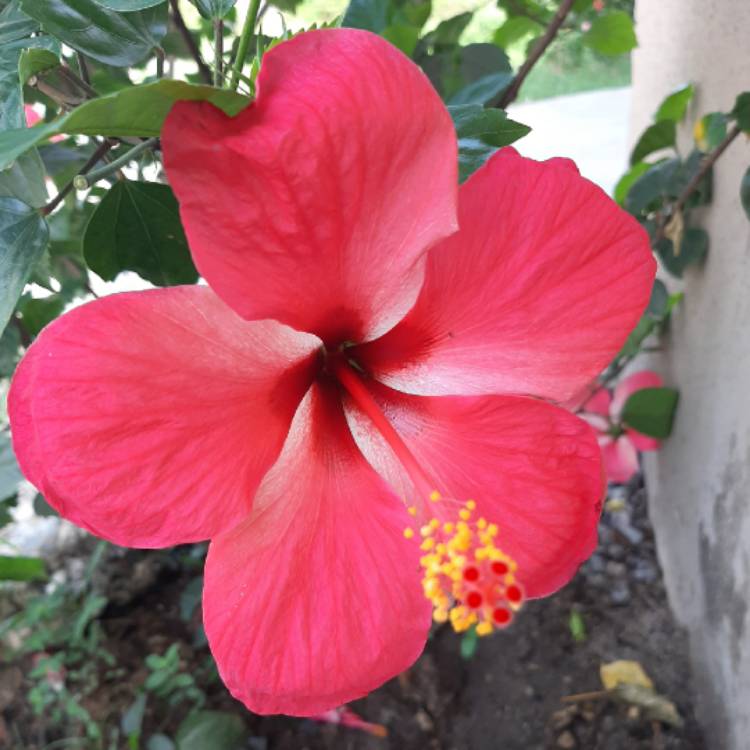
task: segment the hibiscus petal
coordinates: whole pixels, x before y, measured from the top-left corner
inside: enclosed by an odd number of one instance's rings
[[[459,198],[459,231],[428,254],[424,285],[414,309],[390,333],[360,349],[360,359],[378,379],[399,390],[426,395],[507,393],[528,394],[566,401],[592,380],[619,350],[648,302],[656,266],[645,230],[597,187],[559,159],[541,163],[521,157],[511,149],[503,149],[461,187]]]
[[[605,386],[597,389],[594,393],[584,404],[581,408],[583,412],[599,415],[609,418],[612,399],[610,391]]]
[[[625,430],[625,434],[635,448],[639,451],[654,451],[660,449],[661,443],[658,439],[642,434],[631,429]]]
[[[601,449],[608,481],[615,483],[626,483],[639,471],[638,453],[635,447],[627,435],[623,435],[618,438],[602,444]]]
[[[402,536],[410,520],[403,504],[366,463],[347,429],[337,394],[315,384],[301,405],[280,458],[259,488],[251,518],[211,542],[206,565],[204,597],[204,625],[220,674],[233,695],[254,712],[313,715],[360,697],[409,666],[422,651],[430,624],[431,609],[420,588],[418,546]]]
[[[570,412],[535,399],[510,396],[459,397],[419,397],[403,394],[372,383],[371,391],[428,476],[443,495],[460,500],[474,499],[479,513],[500,526],[499,545],[518,562],[518,576],[530,596],[545,596],[564,585],[595,548],[597,524],[604,488],[600,453],[593,430]],[[346,401],[347,417],[358,444],[369,461],[404,497],[415,498],[413,485],[392,453],[373,430],[366,418],[350,400]]]
[[[123,546],[158,547],[205,539],[239,522],[250,512],[254,491],[282,448],[293,414],[311,379],[319,340],[271,321],[252,324],[242,320],[207,287],[192,286],[113,295],[72,310],[46,328],[31,347],[16,371],[8,401],[14,448],[23,472],[61,515],[97,535]]]
[[[614,420],[619,420],[623,408],[630,395],[639,390],[646,388],[654,388],[661,387],[663,383],[661,376],[656,372],[648,370],[644,370],[635,372],[622,380],[615,388],[611,406],[611,415]]]
[[[433,88],[417,66],[391,45],[371,33],[350,29],[330,29],[303,33],[274,48],[263,57],[256,103],[232,119],[207,103],[179,102],[166,120],[162,139],[168,176],[177,196],[193,256],[200,271],[221,297],[246,319],[274,318],[299,329],[314,332],[328,343],[374,338],[392,327],[414,303],[423,279],[423,265],[416,262],[427,248],[456,229],[457,174],[456,137],[450,117]]]

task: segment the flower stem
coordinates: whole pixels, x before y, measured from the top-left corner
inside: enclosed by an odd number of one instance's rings
[[[210,84],[212,79],[210,69],[203,60],[196,42],[186,24],[179,9],[178,0],[170,0],[170,4],[172,11],[172,16],[175,26],[182,37],[191,55],[195,61],[198,67],[198,71],[204,82]]]
[[[254,33],[255,25],[257,20],[260,4],[260,0],[251,0],[241,33],[237,54],[232,71],[229,86],[230,89],[235,90],[239,82],[240,76],[246,60],[249,47],[250,40]]]
[[[222,68],[223,62],[223,21],[219,19],[214,21],[214,67],[213,80],[214,86],[221,86],[223,78],[223,72]]]
[[[79,190],[84,190],[95,184],[96,182],[109,176],[132,161],[135,157],[157,145],[159,140],[158,137],[153,137],[139,143],[127,151],[127,153],[115,159],[111,163],[96,170],[92,171],[85,175],[78,175],[73,182],[74,187]]]

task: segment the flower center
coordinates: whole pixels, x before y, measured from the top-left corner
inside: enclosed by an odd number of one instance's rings
[[[411,526],[404,529],[404,537],[420,545],[423,591],[434,607],[433,616],[436,622],[449,622],[458,633],[475,626],[478,635],[486,635],[508,626],[525,599],[523,589],[515,576],[517,564],[497,546],[498,527],[483,517],[474,520],[476,504],[472,499],[462,505],[453,500],[444,499],[404,441],[388,420],[363,381],[342,355],[330,360],[330,371],[368,417],[392,449],[409,475],[418,493],[425,501],[419,506],[408,507],[407,511],[420,527],[418,533]]]
[[[483,636],[508,626],[525,599],[523,589],[515,576],[517,564],[495,544],[499,528],[482,517],[473,520],[477,504],[470,499],[459,509],[457,521],[446,521],[433,517],[419,529],[420,548],[425,554],[419,559],[423,572],[422,582],[424,594],[434,605],[433,617],[436,622],[449,622],[458,633],[476,625],[477,635]],[[415,530],[408,526],[403,535],[409,539],[416,538]],[[438,493],[432,493],[431,500],[436,503],[442,500]],[[417,516],[417,510],[413,507],[408,509],[410,515]]]

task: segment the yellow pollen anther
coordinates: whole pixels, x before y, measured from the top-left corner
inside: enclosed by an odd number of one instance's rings
[[[409,539],[413,538],[415,533],[413,529],[409,528],[405,528],[407,529],[404,529],[403,534],[405,538]]]
[[[433,605],[433,619],[440,623],[449,621],[456,632],[464,632],[475,625],[477,635],[483,636],[508,626],[523,603],[524,593],[515,576],[517,564],[496,545],[495,540],[499,533],[498,526],[482,518],[472,522],[472,513],[477,507],[475,501],[470,500],[457,508],[457,519],[450,521],[431,517],[420,529],[421,540],[420,549],[425,553],[420,559],[423,575],[423,592]],[[414,530],[408,529],[403,534],[409,538],[414,537]],[[439,493],[433,492],[430,496],[431,500],[441,499]]]
[[[441,499],[441,495],[437,490],[433,490],[430,494],[429,497],[430,501],[435,502],[439,501]]]
[[[409,515],[413,516],[413,517],[417,515],[417,510],[415,506],[412,506],[406,509]]]

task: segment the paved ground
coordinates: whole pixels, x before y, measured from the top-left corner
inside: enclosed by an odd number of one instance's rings
[[[562,156],[570,157],[577,163],[582,174],[610,192],[627,167],[628,155],[631,89],[617,88],[512,105],[508,111],[511,117],[532,127],[532,132],[516,145],[523,155],[538,159]]]

